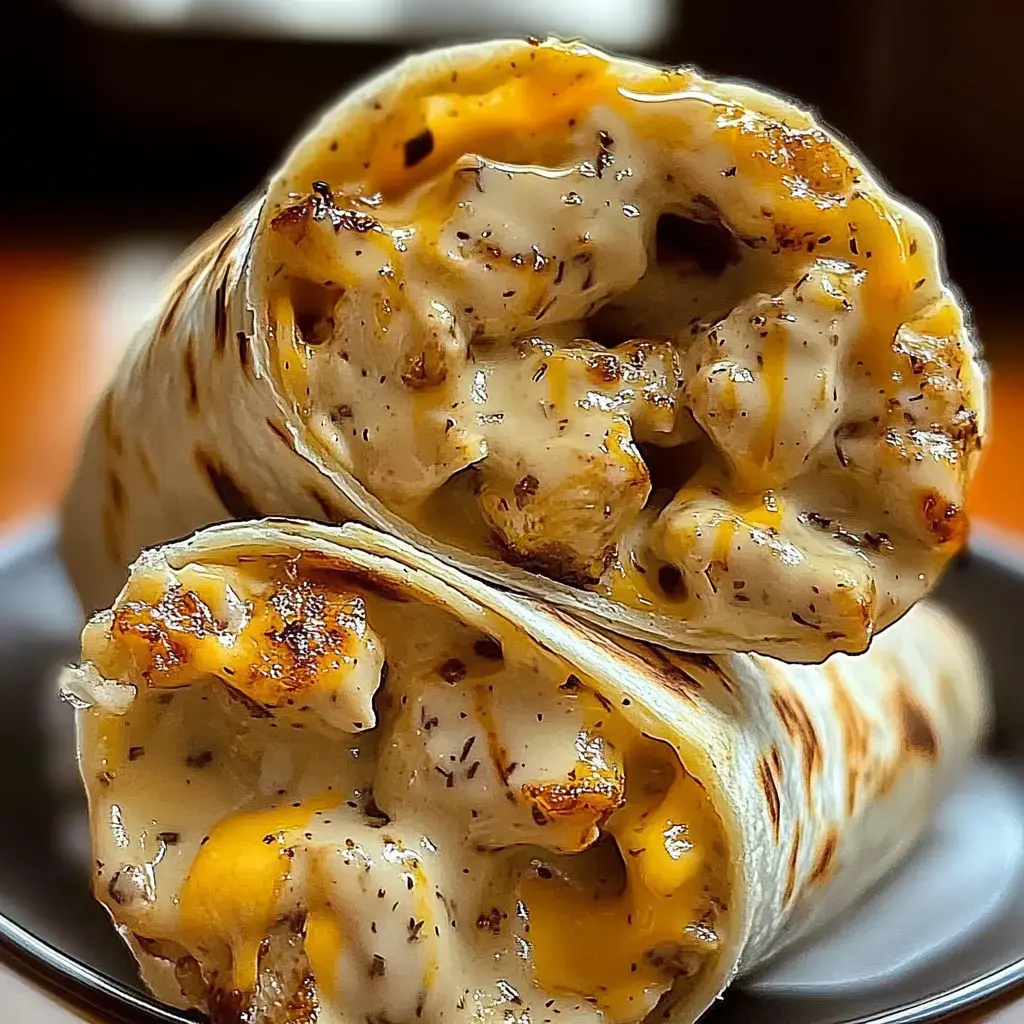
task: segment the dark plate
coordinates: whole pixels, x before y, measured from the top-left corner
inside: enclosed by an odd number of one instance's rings
[[[995,698],[997,725],[988,753],[969,770],[909,859],[842,920],[736,988],[705,1018],[711,1024],[840,1024],[899,1024],[936,1019],[1024,982],[1024,701],[1020,701],[1018,643],[1024,626],[1024,552],[983,533],[948,573],[940,589],[940,598],[966,621],[980,639],[988,661]],[[155,1003],[141,988],[132,961],[88,888],[88,853],[84,801],[75,766],[71,710],[56,699],[55,669],[75,656],[80,616],[56,556],[52,526],[44,525],[0,544],[0,940],[5,950],[76,997],[122,1020],[177,1022],[196,1020]]]

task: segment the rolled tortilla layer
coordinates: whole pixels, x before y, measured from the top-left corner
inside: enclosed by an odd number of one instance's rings
[[[335,521],[357,518],[413,542],[483,578],[541,597],[618,631],[692,651],[754,650],[794,661],[817,661],[836,650],[857,651],[929,589],[964,535],[963,495],[985,427],[984,381],[971,333],[943,275],[938,240],[921,215],[887,195],[859,158],[802,110],[767,93],[551,41],[461,46],[412,58],[339,102],[301,139],[265,191],[226,220],[189,258],[99,406],[65,516],[65,552],[87,609],[109,603],[139,550],[231,516],[287,515]]]
[[[364,527],[268,521],[215,527],[142,556],[111,610],[96,615],[83,632],[83,664],[66,672],[64,689],[79,706],[80,760],[90,802],[97,893],[140,962],[144,978],[160,999],[205,1010],[216,1024],[481,1019],[497,1012],[513,1019],[630,1022],[662,1010],[674,1021],[693,1021],[734,977],[846,908],[908,849],[976,745],[986,712],[985,688],[973,644],[948,617],[920,604],[860,656],[835,655],[821,666],[790,665],[757,655],[691,656],[626,640],[626,647],[540,603],[490,587],[427,554]]]

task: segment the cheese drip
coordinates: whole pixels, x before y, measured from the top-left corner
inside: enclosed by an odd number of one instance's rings
[[[651,1010],[677,975],[693,976],[720,942],[713,920],[724,907],[713,884],[724,879],[725,868],[720,826],[699,783],[686,773],[675,754],[661,742],[638,735],[621,722],[611,728],[619,742],[620,762],[611,772],[625,779],[625,803],[607,819],[606,830],[615,840],[624,865],[625,883],[621,892],[611,896],[578,881],[570,870],[563,874],[542,868],[523,877],[519,894],[528,912],[529,928],[522,938],[531,944],[537,983],[547,991],[573,993],[592,1000],[614,1020],[638,1020]],[[610,759],[609,746],[604,742],[602,759]]]
[[[202,962],[221,959],[226,946],[230,956],[232,988],[242,992],[252,991],[257,978],[260,947],[275,922],[282,893],[291,876],[292,862],[288,837],[306,827],[318,810],[327,810],[337,802],[329,795],[293,805],[239,812],[219,822],[199,851],[181,891],[179,907],[179,939]],[[320,967],[332,952],[323,919],[315,918],[313,948]],[[307,954],[311,949],[307,934]]]

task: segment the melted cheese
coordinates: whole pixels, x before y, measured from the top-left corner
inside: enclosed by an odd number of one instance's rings
[[[531,163],[558,163],[551,153],[544,161],[544,148],[552,149],[552,135],[559,149],[567,120],[603,97],[615,97],[615,84],[607,74],[608,62],[597,56],[580,56],[567,61],[565,53],[556,49],[544,49],[526,77],[514,78],[479,94],[438,93],[406,107],[389,119],[387,130],[379,135],[367,161],[370,169],[364,186],[368,192],[380,192],[391,201],[471,153],[485,154],[492,159]],[[414,163],[407,158],[406,145],[426,132],[430,133],[430,152]],[[526,160],[523,143],[528,138],[531,152]]]
[[[319,993],[323,1000],[336,1001],[339,995],[337,981],[338,971],[345,945],[345,936],[336,911],[326,907],[316,907],[308,912],[305,926],[304,947]]]
[[[778,531],[781,527],[783,519],[783,501],[770,489],[746,500],[740,499],[736,502],[737,515],[724,516],[715,528],[715,536],[711,560],[726,564],[737,529],[741,527],[748,529],[754,528]]]
[[[726,874],[720,825],[701,786],[685,772],[671,748],[637,733],[620,719],[602,716],[599,727],[616,740],[612,747],[624,752],[625,804],[610,816],[605,826],[618,845],[626,876],[625,890],[617,896],[597,898],[592,890],[569,876],[554,874],[525,876],[519,894],[528,912],[529,927],[523,938],[531,943],[537,982],[547,991],[572,993],[591,999],[614,1020],[638,1019],[651,1010],[677,973],[695,973],[718,944],[718,934],[703,920],[709,908],[709,879],[713,879],[712,895],[717,896]],[[596,729],[589,732],[591,744],[602,733]]]
[[[280,896],[291,873],[291,858],[288,853],[290,834],[306,827],[317,810],[327,810],[337,803],[333,797],[321,797],[296,806],[276,807],[237,813],[219,822],[197,854],[181,891],[179,909],[179,938],[200,959],[204,951],[216,956],[218,943],[230,949],[232,986],[242,992],[252,991],[256,979],[260,945],[274,925]]]
[[[273,303],[272,329],[277,342],[276,349],[278,365],[277,369],[279,377],[296,407],[305,410],[307,392],[306,388],[310,350],[302,341],[296,326],[294,308],[289,298],[280,295]]]

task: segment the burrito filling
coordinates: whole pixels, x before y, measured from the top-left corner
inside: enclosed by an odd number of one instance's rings
[[[790,104],[751,89],[605,56],[577,44],[500,44],[475,66],[438,58],[363,93],[308,137],[271,187],[254,261],[275,374],[321,458],[353,475],[374,497],[425,535],[461,551],[504,560],[550,579],[744,640],[743,649],[814,659],[837,649],[855,651],[920,597],[964,538],[963,487],[979,441],[980,371],[962,312],[943,281],[934,233],[919,215],[889,198],[846,148]]]
[[[598,692],[560,659],[516,635],[489,636],[383,582],[334,570],[312,557],[240,556],[230,563],[171,567],[152,554],[135,572],[113,611],[96,616],[83,635],[84,665],[68,678],[82,706],[81,745],[94,834],[96,891],[140,960],[146,981],[163,999],[206,1011],[214,1023],[413,1020],[637,1021],[697,983],[714,962],[729,923],[730,874],[723,829],[704,789],[628,698]]]

